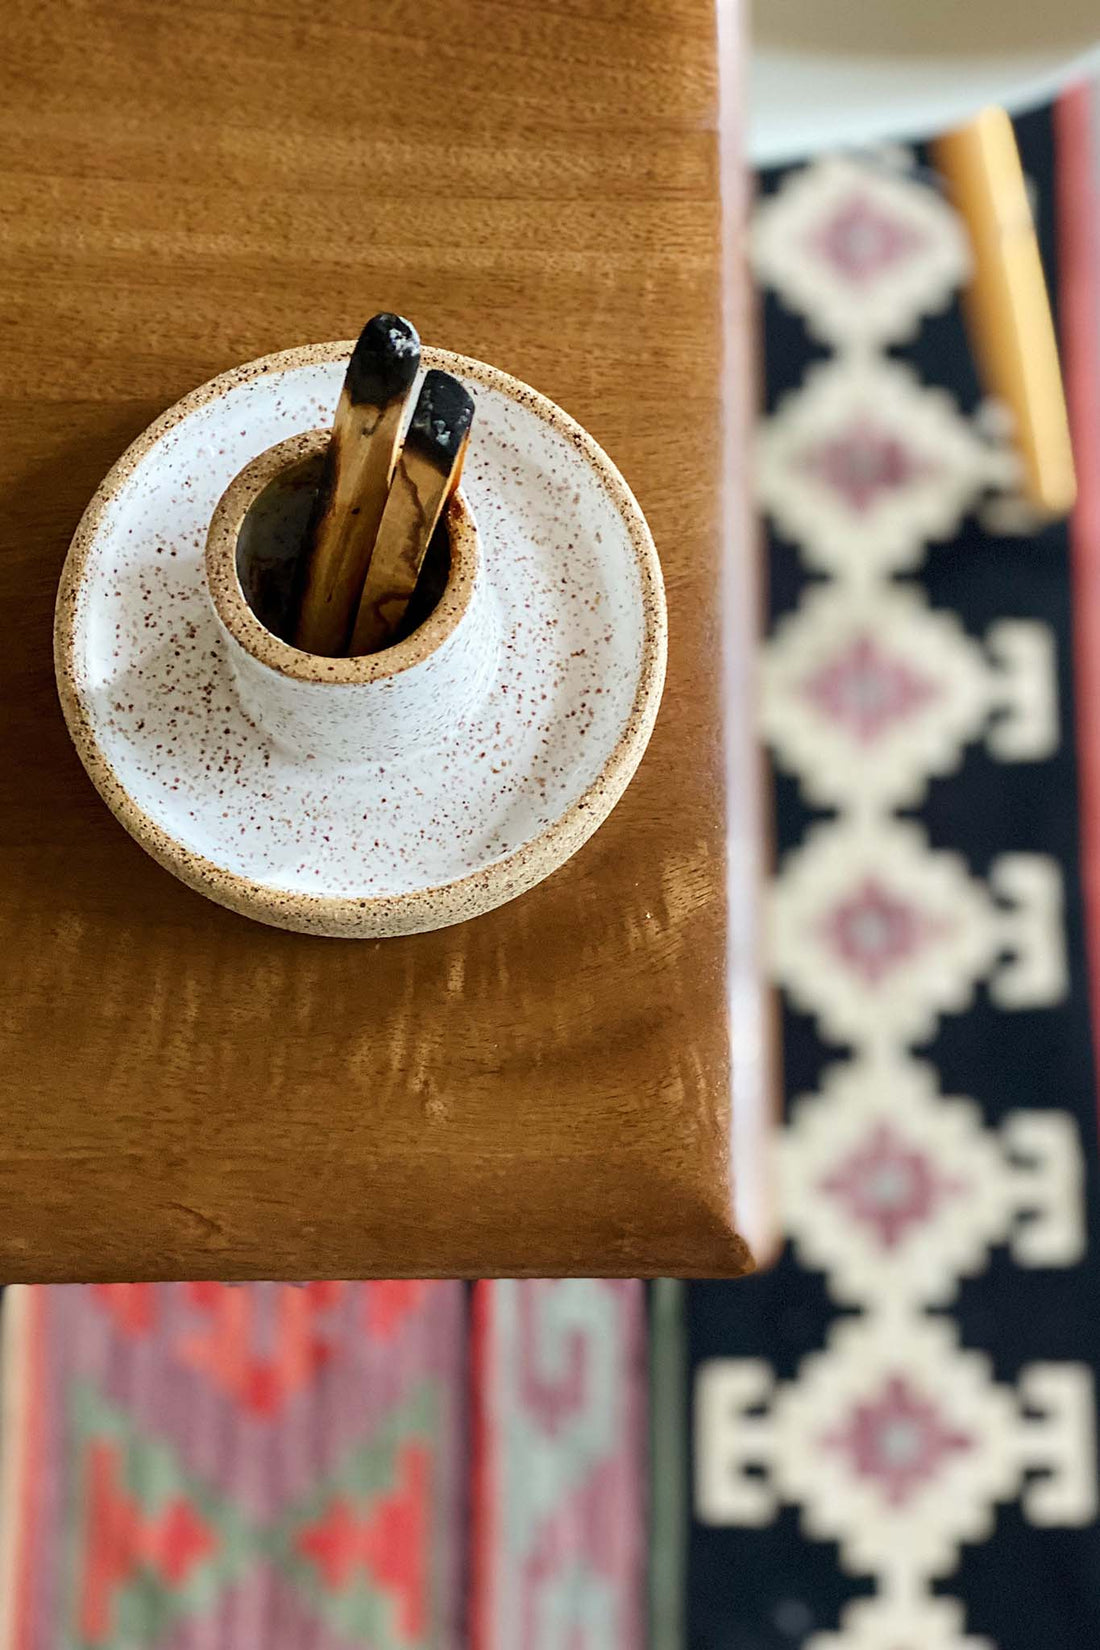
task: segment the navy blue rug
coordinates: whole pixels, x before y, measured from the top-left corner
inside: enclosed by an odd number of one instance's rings
[[[1016,501],[1011,431],[980,395],[957,302],[969,255],[962,226],[919,150],[821,160],[762,179],[752,238],[765,322],[766,400],[757,464],[771,578],[761,716],[773,759],[777,861],[771,901],[770,962],[780,993],[786,1118],[777,1171],[786,1250],[773,1270],[742,1283],[687,1285],[683,1302],[694,1432],[682,1639],[693,1650],[1083,1650],[1100,1645],[1100,1574],[1094,1372],[1100,1354],[1096,1102],[1080,874],[1068,527],[1036,525]],[[1046,269],[1058,289],[1053,122],[1047,110],[1018,122],[1024,167],[1035,183]]]

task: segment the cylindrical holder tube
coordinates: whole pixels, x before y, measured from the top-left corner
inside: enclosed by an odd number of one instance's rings
[[[311,497],[310,476],[318,472],[328,433],[316,430],[288,439],[262,453],[237,475],[217,505],[208,533],[205,558],[207,584],[217,619],[227,639],[230,662],[242,706],[249,718],[283,750],[303,760],[321,754],[351,763],[392,760],[415,744],[438,742],[485,695],[494,677],[498,654],[498,633],[475,520],[461,489],[452,497],[444,517],[451,563],[440,597],[415,630],[385,650],[359,657],[333,658],[306,653],[277,635],[279,613],[285,609]]]

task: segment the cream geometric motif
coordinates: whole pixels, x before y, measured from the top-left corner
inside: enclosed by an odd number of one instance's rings
[[[913,335],[923,315],[945,308],[970,269],[969,243],[955,214],[938,195],[865,160],[837,156],[789,174],[775,194],[758,205],[752,232],[752,258],[758,278],[775,289],[786,305],[804,315],[807,326],[823,342],[846,346],[897,341]]]
[[[1038,761],[1048,759],[1058,750],[1060,740],[1057,695],[1057,662],[1054,636],[1048,626],[1034,621],[1002,619],[986,631],[985,649],[998,674],[991,682],[990,707],[998,713],[986,738],[992,755],[1005,762]]]
[[[1075,1265],[1084,1255],[1084,1165],[1076,1124],[1067,1112],[1011,1113],[995,1132],[985,1127],[973,1101],[939,1096],[934,1069],[885,1049],[827,1069],[819,1096],[799,1100],[777,1146],[781,1219],[803,1265],[826,1273],[830,1294],[839,1302],[887,1311],[948,1304],[955,1296],[958,1279],[984,1270],[991,1245],[1007,1243],[1016,1262],[1033,1268]]]
[[[1000,903],[1002,944],[1009,955],[990,983],[990,994],[996,1006],[1010,1010],[1055,1004],[1065,998],[1069,986],[1064,946],[1064,903],[1061,873],[1056,861],[1042,855],[1005,853],[990,867],[990,890]]]
[[[930,777],[949,773],[958,767],[963,747],[986,731],[992,752],[1004,760],[1035,760],[1052,755],[1058,740],[1053,639],[1047,626],[1021,621],[996,625],[988,634],[986,655],[950,612],[930,610],[920,590],[912,585],[848,586],[827,584],[809,587],[798,610],[784,619],[763,652],[760,724],[780,763],[800,777],[808,800],[823,806],[892,808],[919,802]]]
[[[1008,855],[993,863],[989,881],[1002,906],[968,872],[960,855],[929,849],[922,829],[913,823],[858,815],[813,827],[800,847],[787,856],[772,892],[770,954],[773,973],[799,1008],[817,1016],[824,1037],[859,1047],[901,1047],[933,1036],[939,1014],[966,1009],[978,979],[992,975],[990,991],[1006,1007],[1044,1006],[1061,999],[1067,987],[1061,931],[1061,879],[1058,864],[1042,856]]]
[[[929,542],[951,537],[964,515],[985,492],[1014,486],[1019,462],[1009,449],[984,442],[945,391],[923,385],[907,365],[882,358],[851,354],[811,367],[801,387],[787,395],[758,435],[756,474],[759,500],[784,536],[797,542],[808,565],[868,585],[885,574],[918,566]]]
[[[1025,1518],[1039,1525],[1082,1526],[1096,1518],[1094,1400],[1091,1369],[1084,1365],[1032,1365],[1021,1373],[1017,1390],[995,1383],[986,1355],[959,1347],[952,1320],[903,1312],[837,1320],[824,1350],[804,1358],[796,1381],[777,1385],[766,1362],[718,1358],[700,1366],[696,1391],[696,1511],[705,1524],[767,1524],[785,1503],[799,1506],[808,1539],[837,1542],[845,1569],[876,1574],[883,1595],[916,1595],[957,1566],[960,1544],[986,1540],[992,1533],[996,1505],[1019,1497]]]
[[[841,1615],[842,1632],[817,1634],[806,1640],[804,1650],[996,1650],[988,1638],[965,1636],[962,1606],[955,1600],[916,1594],[897,1598],[887,1597],[855,1600]]]

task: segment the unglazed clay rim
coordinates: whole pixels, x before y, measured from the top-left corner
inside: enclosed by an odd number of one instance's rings
[[[217,376],[174,404],[145,430],[112,467],[91,500],[74,535],[61,575],[54,625],[55,669],[64,718],[81,760],[98,791],[121,824],[156,861],[197,892],[234,911],[276,927],[337,937],[380,937],[434,930],[482,914],[525,892],[566,862],[607,818],[633,776],[651,736],[663,688],[667,655],[667,622],[662,575],[652,536],[639,506],[621,474],[589,433],[552,401],[498,368],[442,349],[423,349],[422,364],[454,372],[529,407],[584,457],[625,522],[639,573],[644,625],[636,694],[623,730],[596,778],[549,826],[514,851],[461,878],[396,895],[356,897],[306,894],[274,888],[223,868],[179,842],[133,801],[102,751],[78,681],[75,661],[77,608],[86,565],[105,512],[137,466],[163,436],[199,408],[262,375],[340,361],[351,355],[353,340],[302,346],[268,355]]]
[[[267,486],[288,468],[324,452],[329,438],[328,430],[317,429],[291,436],[260,453],[238,472],[216,505],[208,531],[204,556],[206,578],[213,604],[225,628],[246,653],[279,674],[300,682],[362,684],[382,682],[428,659],[454,631],[468,609],[473,593],[479,556],[476,525],[467,501],[459,489],[448,509],[447,523],[452,565],[440,600],[423,624],[401,642],[377,653],[350,658],[330,658],[306,652],[277,637],[259,620],[245,598],[237,570],[237,543],[245,516]]]

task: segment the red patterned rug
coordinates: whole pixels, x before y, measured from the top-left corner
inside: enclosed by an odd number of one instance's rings
[[[637,1650],[644,1640],[644,1297],[640,1283],[569,1280],[477,1285],[472,1323],[461,1283],[200,1284],[17,1288],[4,1297],[3,1457],[0,1472],[0,1650],[458,1650]]]
[[[475,1294],[476,1517],[472,1601],[471,1650],[638,1650],[647,1641],[643,1614],[645,1565],[645,1323],[643,1285],[637,1282],[581,1280],[480,1283]]]
[[[464,1289],[459,1283],[391,1283],[227,1286],[200,1284],[23,1288],[9,1291],[4,1300],[5,1382],[0,1628],[2,1650],[154,1650],[261,1647],[265,1650],[446,1649],[461,1642],[464,1472]]]

